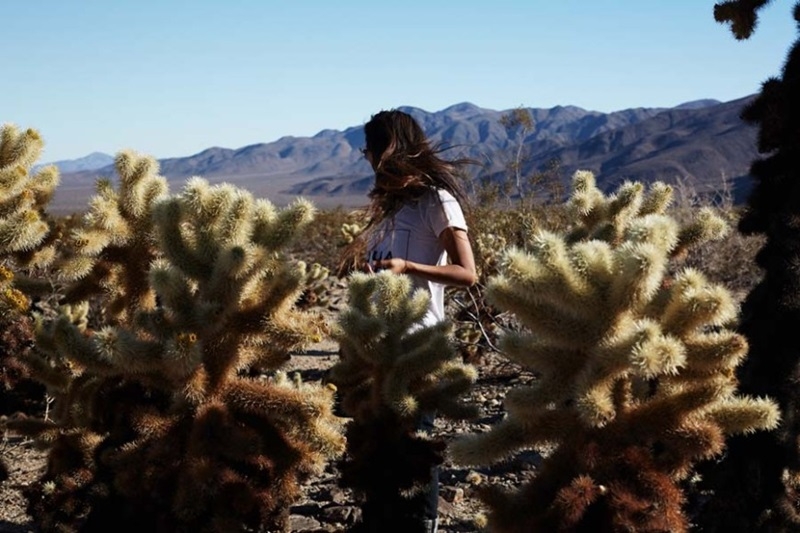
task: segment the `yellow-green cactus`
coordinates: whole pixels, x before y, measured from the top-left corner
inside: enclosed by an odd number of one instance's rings
[[[370,531],[390,525],[398,531],[416,531],[420,520],[412,514],[426,497],[423,488],[431,479],[432,468],[442,462],[443,441],[425,438],[415,432],[424,417],[431,418],[433,412],[446,418],[461,419],[477,415],[476,407],[458,398],[469,390],[478,375],[473,367],[463,364],[455,352],[446,322],[426,327],[422,321],[428,307],[428,295],[423,291],[411,293],[411,279],[385,271],[375,275],[353,274],[349,279],[349,307],[341,314],[334,336],[340,343],[341,360],[332,368],[329,377],[338,388],[344,412],[353,417],[347,428],[347,458],[341,464],[341,485],[352,488],[362,499],[363,520],[354,531]]]
[[[626,183],[611,197],[600,193],[590,172],[577,172],[571,204],[576,223],[566,236],[540,231],[530,237],[527,253],[514,248],[506,253],[498,275],[490,281],[488,297],[496,306],[514,313],[527,330],[505,335],[500,346],[506,356],[540,375],[534,384],[512,390],[505,399],[506,418],[486,433],[460,438],[450,448],[455,462],[466,465],[482,465],[502,460],[525,448],[556,447],[534,479],[517,493],[488,492],[484,495],[492,510],[493,531],[552,531],[582,527],[589,530],[684,531],[688,524],[682,510],[683,496],[676,482],[688,476],[696,462],[721,453],[726,435],[775,428],[779,417],[776,405],[769,400],[737,396],[734,370],[748,352],[745,339],[729,329],[738,310],[726,288],[712,284],[699,272],[688,268],[668,277],[669,258],[699,241],[724,233],[724,223],[707,211],[694,224],[682,228],[665,212],[672,194],[668,186],[656,183],[646,195],[642,184]]]
[[[283,210],[230,185],[211,186],[199,177],[190,180],[180,195],[162,197],[163,187],[149,159],[132,160],[121,154],[117,164],[133,161],[118,194],[102,186],[81,235],[88,244],[74,261],[84,260],[96,270],[103,260],[117,260],[138,251],[151,259],[125,261],[113,277],[104,278],[101,305],[124,301],[123,313],[87,321],[83,306],[66,306],[56,320],[41,320],[37,332],[38,349],[69,370],[68,378],[51,385],[62,387],[54,423],[22,422],[11,427],[51,443],[50,463],[31,504],[43,528],[114,527],[103,520],[122,518],[142,529],[229,531],[244,528],[283,529],[303,478],[343,451],[344,442],[336,417],[332,415],[333,390],[329,387],[247,377],[244,372],[253,366],[275,369],[319,330],[319,318],[293,308],[310,273],[303,262],[290,262],[282,251],[313,217],[313,206],[301,200]],[[125,285],[136,278],[143,286]]]

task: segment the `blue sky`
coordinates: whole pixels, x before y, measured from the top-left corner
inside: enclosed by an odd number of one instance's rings
[[[159,157],[187,156],[212,146],[232,148],[275,140],[284,135],[310,136],[325,128],[339,129],[362,124],[376,111],[409,104],[432,112],[465,101],[490,109],[574,105],[599,111],[675,105],[704,97],[727,101],[757,92],[765,78],[778,74],[796,32],[791,16],[793,0],[776,0],[763,11],[758,30],[750,40],[737,42],[726,27],[713,21],[713,0],[556,0],[428,1],[232,0],[136,0],[40,0],[3,2],[0,41],[5,52],[0,68],[0,121],[39,129],[47,144],[42,161],[78,158],[96,150],[112,154],[126,147]]]

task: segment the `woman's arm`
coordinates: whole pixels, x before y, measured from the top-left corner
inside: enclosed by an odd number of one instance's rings
[[[395,273],[412,274],[433,282],[455,286],[473,286],[477,281],[476,268],[472,249],[466,231],[453,227],[447,227],[441,233],[438,238],[450,258],[450,264],[440,266],[423,264],[400,258],[394,258],[375,262],[367,265],[368,271],[373,272],[384,270],[390,270]]]

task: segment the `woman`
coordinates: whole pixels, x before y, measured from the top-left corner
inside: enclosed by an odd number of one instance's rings
[[[466,201],[455,174],[458,166],[468,162],[464,160],[450,162],[439,158],[436,149],[430,145],[422,129],[413,117],[401,111],[393,110],[377,112],[364,127],[366,146],[362,151],[375,173],[375,185],[370,194],[369,223],[365,232],[367,239],[367,259],[362,269],[373,272],[385,270],[409,275],[416,286],[431,293],[431,305],[424,323],[429,324],[444,320],[444,289],[445,285],[472,286],[477,279],[473,252],[467,236],[467,226],[461,205]]]
[[[356,267],[369,272],[389,271],[410,276],[415,288],[421,288],[430,294],[429,308],[424,320],[424,325],[432,325],[445,319],[444,286],[472,286],[477,280],[474,256],[467,234],[467,225],[462,208],[465,198],[457,182],[456,170],[467,160],[447,161],[438,157],[438,150],[430,145],[420,125],[408,114],[394,109],[374,114],[364,128],[366,143],[363,154],[375,172],[375,185],[370,193],[369,222],[364,232],[361,253],[366,252],[366,260]],[[423,521],[424,531],[436,532],[438,520],[438,469],[434,468],[422,509],[416,514]],[[433,428],[433,412],[422,417],[416,429],[429,430]]]

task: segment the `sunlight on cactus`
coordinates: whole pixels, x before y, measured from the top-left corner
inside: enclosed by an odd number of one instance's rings
[[[65,302],[76,302],[102,292],[109,297],[105,311],[109,321],[126,321],[138,310],[155,306],[154,293],[146,278],[149,265],[156,257],[152,211],[155,204],[169,193],[166,179],[158,174],[159,164],[153,157],[140,155],[132,151],[122,151],[115,157],[115,167],[119,177],[119,186],[116,191],[108,179],[100,180],[97,185],[97,193],[91,200],[82,224],[69,236],[72,246],[71,253],[59,262],[58,269],[61,280],[72,283],[66,290]]]
[[[50,385],[62,387],[53,423],[28,419],[8,425],[51,446],[48,471],[30,493],[31,511],[43,529],[113,528],[122,519],[142,529],[228,531],[260,527],[284,529],[290,505],[299,497],[301,480],[320,471],[328,460],[344,451],[340,422],[332,415],[333,388],[287,380],[279,374],[273,379],[245,377],[242,372],[251,368],[277,369],[293,351],[320,334],[320,317],[293,308],[309,276],[322,275],[301,262],[290,262],[282,252],[313,217],[314,207],[301,199],[283,210],[227,183],[213,187],[200,178],[191,178],[180,195],[167,196],[152,160],[123,153],[116,158],[122,181],[118,193],[102,183],[84,225],[76,235],[84,245],[72,261],[85,261],[87,276],[95,279],[80,289],[118,310],[96,329],[86,319],[86,304],[65,306],[56,320],[40,319],[36,334],[39,351],[68,369],[68,377]]]
[[[439,416],[451,419],[471,418],[477,415],[477,408],[460,398],[469,391],[477,376],[476,369],[462,363],[455,353],[446,322],[424,327],[423,320],[428,308],[428,295],[423,291],[412,292],[411,279],[385,271],[376,275],[352,274],[349,286],[349,307],[341,314],[335,336],[341,346],[341,359],[331,370],[329,378],[338,388],[344,412],[353,418],[347,428],[347,449],[349,458],[341,462],[342,486],[352,488],[362,498],[363,520],[353,531],[369,530],[377,525],[393,524],[399,531],[415,531],[415,522],[408,509],[415,508],[414,500],[426,497],[422,490],[431,478],[431,468],[442,462],[443,442],[418,435],[415,429],[423,414],[435,412]]]
[[[450,449],[456,464],[483,465],[502,460],[526,448],[555,448],[533,480],[517,491],[486,490],[482,496],[491,509],[491,531],[686,531],[689,523],[681,507],[684,501],[678,482],[688,476],[696,462],[721,453],[727,435],[775,428],[779,418],[777,406],[770,400],[737,396],[734,371],[748,352],[745,339],[729,329],[738,310],[726,288],[709,283],[699,270],[683,269],[669,277],[669,260],[708,239],[722,237],[726,225],[710,211],[702,213],[695,222],[683,227],[664,214],[671,198],[671,188],[658,182],[646,193],[642,184],[626,182],[610,197],[598,190],[591,172],[576,172],[570,205],[576,222],[566,236],[542,231],[530,235],[527,253],[515,248],[506,252],[498,275],[490,281],[488,299],[500,308],[514,313],[528,330],[504,335],[500,346],[507,357],[540,375],[535,384],[510,390],[505,401],[507,417],[486,433],[459,438]]]

